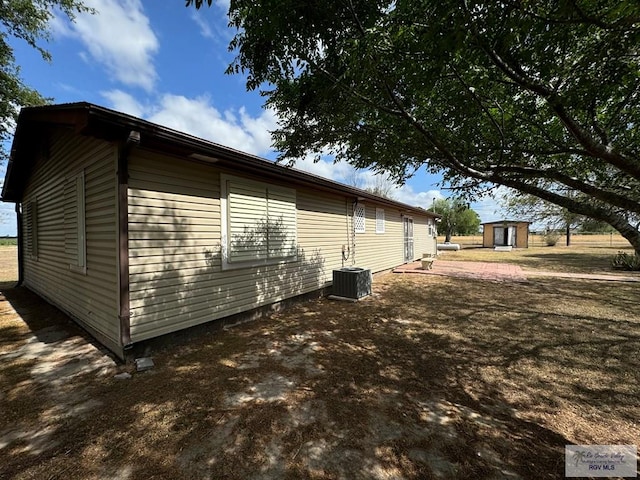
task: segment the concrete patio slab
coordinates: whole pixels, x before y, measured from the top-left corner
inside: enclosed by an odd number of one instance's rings
[[[438,260],[433,263],[432,269],[428,270],[423,269],[420,261],[409,263],[396,268],[392,271],[395,273],[409,273],[435,275],[449,276],[463,278],[470,278],[490,281],[503,282],[526,282],[527,278],[525,273],[520,266],[512,264],[483,262],[449,261],[443,260]]]

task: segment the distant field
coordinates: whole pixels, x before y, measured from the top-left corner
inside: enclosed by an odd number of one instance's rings
[[[619,234],[571,234],[571,246],[582,247],[615,248],[630,248],[630,243]],[[458,243],[464,248],[482,247],[482,234],[468,236],[453,236],[451,242]],[[546,243],[542,235],[529,235],[529,247],[546,247]],[[557,246],[562,246],[566,245],[566,236],[562,235],[558,241]],[[444,236],[440,236],[437,241],[440,243],[444,242]]]
[[[4,246],[9,245],[16,246],[17,244],[17,239],[14,237],[0,237],[0,246]]]
[[[4,244],[0,246],[0,283],[9,282],[14,282],[18,280],[17,246]]]

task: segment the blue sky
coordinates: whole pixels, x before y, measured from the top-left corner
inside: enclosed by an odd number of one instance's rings
[[[226,48],[235,31],[227,27],[227,0],[217,0],[214,6],[197,11],[193,8],[184,8],[184,1],[85,0],[85,4],[96,9],[96,15],[81,14],[72,24],[64,16],[56,16],[51,23],[51,40],[42,44],[52,55],[53,61],[47,64],[36,51],[21,41],[12,41],[24,82],[58,103],[87,101],[130,114],[225,145],[270,159],[275,158],[269,131],[275,129],[277,118],[274,112],[262,108],[263,101],[258,92],[246,92],[243,76],[225,75],[224,71],[234,56]],[[436,185],[440,179],[421,170],[403,186],[393,191],[394,199],[429,209],[434,199],[449,196]],[[295,167],[338,181],[351,184],[357,177],[358,186],[365,187],[376,182],[370,171],[355,172],[348,164],[334,164],[329,161],[314,162],[304,158]],[[502,218],[494,199],[488,198],[472,204],[483,222]],[[12,204],[1,204],[0,236],[15,235],[15,221]]]

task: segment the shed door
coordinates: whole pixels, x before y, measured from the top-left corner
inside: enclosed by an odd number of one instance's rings
[[[405,262],[411,262],[414,258],[414,250],[413,227],[413,219],[408,217],[403,217],[403,221],[404,241]]]
[[[494,245],[498,245],[501,246],[505,245],[505,234],[504,236],[505,228],[503,227],[494,227]]]
[[[516,227],[508,227],[510,228],[506,229],[507,237],[506,245],[515,246],[516,246]]]

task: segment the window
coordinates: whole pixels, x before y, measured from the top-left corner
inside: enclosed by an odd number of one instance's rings
[[[354,214],[353,218],[354,224],[354,229],[355,233],[365,233],[366,229],[365,222],[365,213],[366,213],[364,204],[356,204],[354,208]]]
[[[385,233],[385,214],[384,209],[380,208],[376,208],[376,233]]]
[[[37,215],[37,200],[35,199],[24,204],[24,223],[25,229],[24,234],[25,240],[26,254],[29,258],[37,260],[38,252]]]
[[[224,175],[222,183],[223,187],[222,197],[223,227],[223,266],[228,267],[270,263],[296,258],[297,253],[296,228],[296,191],[291,189]]]
[[[437,232],[434,221],[433,219],[429,219],[428,222],[428,235],[431,237],[437,237]]]
[[[82,273],[86,273],[86,237],[85,214],[85,179],[84,172],[66,179],[64,194],[64,218],[65,240],[65,252],[70,265],[70,269]]]

